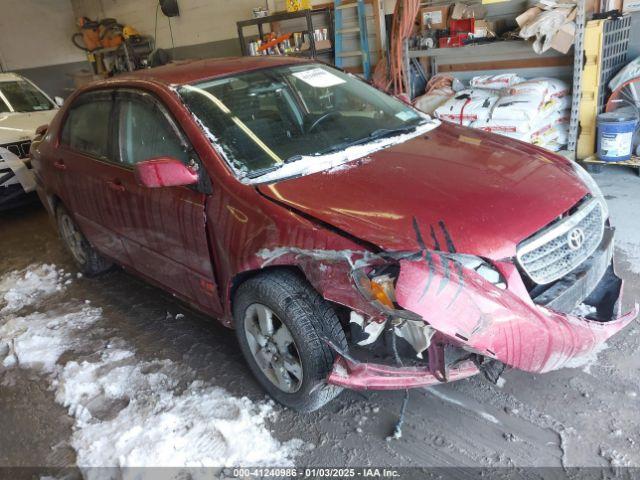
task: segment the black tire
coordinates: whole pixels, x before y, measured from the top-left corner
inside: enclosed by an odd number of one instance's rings
[[[60,204],[56,209],[56,219],[59,233],[62,240],[77,266],[82,273],[87,276],[94,276],[107,271],[113,266],[112,262],[101,255],[94,249],[86,238],[82,233],[74,220],[65,208]],[[71,241],[68,229],[73,229],[75,238]]]
[[[332,306],[317,293],[300,273],[292,270],[273,270],[250,278],[239,287],[235,295],[233,309],[236,332],[241,349],[250,368],[261,386],[277,401],[285,406],[301,412],[310,412],[320,408],[339,394],[342,388],[326,384],[325,381],[332,368],[335,357],[334,353],[322,338],[327,338],[346,351],[347,343],[344,331]],[[296,351],[302,367],[302,378],[297,391],[290,393],[278,388],[267,376],[258,364],[251,350],[245,327],[245,316],[250,312],[249,308],[256,304],[266,306],[276,315],[279,322],[287,327],[295,343]]]

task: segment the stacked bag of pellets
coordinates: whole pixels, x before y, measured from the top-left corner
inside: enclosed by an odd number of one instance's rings
[[[465,126],[472,126],[477,122],[485,122],[489,120],[494,106],[498,102],[503,91],[513,85],[524,80],[515,74],[502,74],[498,75],[486,75],[473,77],[469,88],[458,91],[445,102],[433,111],[435,117]]]
[[[470,126],[537,145],[553,151],[561,150],[567,143],[571,101],[570,89],[567,83],[553,78],[537,78],[513,84],[504,90],[494,107],[489,118],[485,121],[478,121]]]
[[[479,129],[535,144],[547,149],[555,151],[561,150],[567,143],[571,98],[569,86],[566,82],[552,78],[540,78],[525,80],[515,74],[502,74],[478,76],[473,78],[469,88],[457,92],[433,112],[434,116],[454,123]]]
[[[494,106],[499,99],[499,92],[495,90],[478,88],[468,88],[458,92],[443,104],[434,110],[434,114],[437,118],[465,126],[471,126],[476,122],[482,122],[489,119]]]

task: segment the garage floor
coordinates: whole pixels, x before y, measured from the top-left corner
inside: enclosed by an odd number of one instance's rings
[[[345,393],[318,413],[299,415],[268,402],[250,375],[235,344],[234,334],[211,320],[190,311],[164,293],[119,270],[95,279],[79,278],[41,207],[0,215],[0,299],[18,278],[20,287],[0,313],[0,466],[19,466],[128,465],[199,465],[249,463],[257,465],[418,466],[640,466],[640,375],[639,328],[636,322],[612,340],[592,364],[536,376],[518,371],[508,371],[500,388],[478,378],[425,390],[412,391],[402,439],[386,441],[397,417],[402,393]],[[640,299],[640,178],[629,171],[612,169],[595,176],[607,195],[618,232],[617,267],[626,282],[626,306]]]

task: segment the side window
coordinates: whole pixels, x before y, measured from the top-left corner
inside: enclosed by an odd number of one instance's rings
[[[155,105],[149,102],[132,98],[124,98],[119,101],[119,147],[121,163],[130,165],[153,158],[163,156],[173,157],[187,164],[189,160],[189,156],[168,120]]]
[[[61,143],[74,150],[100,158],[108,159],[109,155],[109,130],[112,101],[104,95],[99,98],[81,96],[77,99],[68,114],[62,132]]]

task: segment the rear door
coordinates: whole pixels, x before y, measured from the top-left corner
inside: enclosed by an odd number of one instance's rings
[[[58,192],[66,208],[71,212],[85,235],[98,250],[124,265],[128,265],[130,261],[123,243],[120,239],[111,220],[114,215],[114,206],[111,200],[112,192],[119,187],[112,182],[121,168],[112,140],[115,131],[113,127],[114,105],[114,90],[101,90],[84,93],[75,99],[64,120],[58,147],[54,150],[53,167],[58,183],[62,187]]]
[[[157,157],[172,157],[188,165],[199,166],[204,185],[208,185],[207,173],[200,165],[199,158],[166,108],[153,95],[140,91],[125,89],[117,91],[115,107],[117,156],[123,168],[114,180],[121,188],[113,194],[115,216],[112,220],[125,243],[133,261],[133,267],[142,274],[162,284],[168,289],[210,311],[220,314],[221,306],[217,292],[207,238],[205,208],[206,194],[202,186],[191,186],[148,188],[139,185],[135,179],[134,168],[137,163]]]

